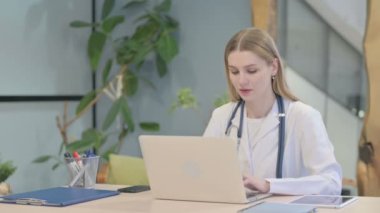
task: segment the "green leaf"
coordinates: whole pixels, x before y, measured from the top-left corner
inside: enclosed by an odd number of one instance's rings
[[[95,149],[97,149],[102,145],[103,139],[103,133],[97,129],[91,128],[90,128],[86,130],[82,133],[82,140],[85,141],[90,141],[92,142]]]
[[[189,88],[181,88],[177,93],[177,99],[176,101],[172,103],[170,111],[172,112],[176,110],[177,108],[190,109],[195,109],[198,107],[198,103],[196,98],[193,94],[191,89]]]
[[[156,50],[158,53],[166,63],[169,63],[178,53],[178,49],[176,40],[168,33],[164,33],[166,32],[162,33],[156,44]]]
[[[52,170],[53,170],[57,169],[60,165],[60,163],[57,163],[52,166]]]
[[[121,103],[121,110],[124,121],[126,122],[128,126],[128,130],[131,132],[133,132],[135,129],[134,120],[133,122],[132,114],[130,109],[126,98],[123,98],[122,102]]]
[[[137,65],[137,69],[140,69],[141,67],[141,66],[145,60],[146,56],[149,54],[152,49],[152,46],[149,44],[144,44],[146,45],[141,45],[141,46],[136,53],[133,59],[133,63]]]
[[[171,5],[171,0],[165,0],[160,4],[158,5],[153,9],[159,12],[163,12],[165,13],[169,12]]]
[[[167,15],[165,15],[164,22],[164,27],[166,31],[171,32],[172,32],[178,29],[179,24],[176,20],[171,17]]]
[[[80,114],[96,97],[97,94],[95,90],[91,91],[84,96],[81,100],[79,104],[76,109],[76,115]]]
[[[129,64],[133,61],[135,54],[138,50],[140,46],[138,42],[134,39],[131,39],[126,37],[126,38],[123,39],[123,42],[121,42],[120,46],[117,50],[117,62],[120,64]]]
[[[142,15],[137,18],[136,18],[134,22],[137,23],[144,20],[146,24],[149,23],[153,23],[157,24],[161,27],[163,25],[164,21],[161,14],[159,12],[155,11],[148,11],[143,15]]]
[[[123,5],[123,9],[126,9],[135,5],[138,5],[146,2],[146,0],[133,0],[129,1],[124,7]]]
[[[133,96],[137,91],[138,87],[138,79],[136,75],[135,75],[131,70],[124,75],[123,89],[123,93],[129,96]]]
[[[146,131],[159,131],[160,129],[160,127],[158,123],[154,122],[141,122],[140,124],[140,128]]]
[[[102,18],[103,20],[109,15],[112,10],[114,6],[115,1],[113,0],[105,0],[103,4],[102,11]]]
[[[107,83],[110,71],[112,67],[113,61],[112,59],[108,59],[108,60],[103,70],[102,75],[102,82],[104,86]]]
[[[107,136],[104,135],[103,132],[97,129],[91,128],[89,128],[82,133],[82,141],[91,141],[92,145],[93,146],[88,148],[94,148],[95,150],[99,150],[104,144],[107,140]]]
[[[47,161],[52,158],[54,157],[50,155],[44,155],[42,156],[41,156],[37,158],[32,161],[34,163],[42,163]]]
[[[128,128],[125,126],[123,126],[120,131],[118,136],[118,140],[120,141],[124,141],[124,140],[128,133]]]
[[[99,144],[96,144],[95,148],[96,150],[100,150],[101,147],[107,142],[108,136],[109,135],[102,135],[102,139],[97,143]]]
[[[3,163],[0,163],[0,183],[4,182],[4,181],[16,171],[16,167],[14,166],[13,165],[11,161],[7,161]]]
[[[115,27],[119,24],[123,23],[124,21],[124,17],[122,16],[114,16],[110,17],[105,20],[104,21],[102,25],[103,31],[107,33],[111,33]]]
[[[159,54],[156,54],[156,58],[155,63],[156,61],[156,66],[159,76],[162,77],[166,74],[168,70],[166,62],[163,60]]]
[[[148,13],[146,14],[145,14],[141,16],[140,16],[137,18],[135,20],[136,23],[145,19],[149,19],[150,18],[150,14]]]
[[[191,88],[183,88],[179,90],[177,94],[178,104],[179,102],[180,106],[186,109],[187,108],[197,108],[198,105],[196,97],[193,94]]]
[[[77,20],[76,21],[72,21],[70,24],[70,27],[76,28],[91,27],[94,25],[91,23],[86,22]]]
[[[213,104],[214,108],[220,107],[221,106],[229,102],[230,101],[227,93],[224,93],[224,94],[216,99]]]
[[[138,42],[143,43],[152,40],[159,30],[160,27],[159,23],[150,21],[146,23],[138,26],[132,37],[132,39]]]
[[[121,105],[121,100],[119,97],[119,99],[115,101],[108,112],[104,121],[102,127],[103,130],[107,130],[111,125],[114,121],[120,111]]]
[[[95,72],[97,69],[99,62],[100,58],[102,54],[106,39],[106,35],[104,33],[96,31],[94,31],[90,36],[88,42],[88,56],[90,60],[91,69]]]
[[[169,109],[169,113],[173,113],[180,107],[178,103],[175,101],[173,101]]]
[[[66,146],[66,150],[69,152],[73,152],[75,151],[80,152],[84,152],[84,151],[89,149],[93,147],[94,143],[94,141],[93,141],[78,140],[71,143]]]

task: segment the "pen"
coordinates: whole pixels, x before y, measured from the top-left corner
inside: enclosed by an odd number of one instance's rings
[[[84,166],[86,167],[82,167],[81,169],[77,174],[72,180],[69,184],[69,187],[75,186],[74,185],[79,179],[80,178],[83,176],[85,171],[88,166]],[[84,183],[80,183],[81,186],[83,184],[84,187],[85,185]]]
[[[89,149],[85,151],[85,154],[87,158],[90,157],[95,157],[96,156],[93,151],[92,149]]]
[[[74,151],[73,154],[73,156],[80,168],[84,167],[83,166],[83,165],[80,155],[79,156],[78,152]]]
[[[73,184],[75,184],[75,182],[77,182],[79,178],[81,178],[79,184],[80,186],[84,186],[85,184],[85,169],[83,165],[84,165],[83,161],[82,161],[81,157],[77,151],[74,151],[73,154],[73,158],[75,159],[76,163],[79,168],[79,171],[77,177],[78,177],[76,181],[75,178],[74,177]]]
[[[67,153],[64,153],[65,160],[67,164],[72,175],[73,176],[74,176],[79,172],[79,168],[78,167],[72,158],[70,154],[71,153],[65,152]]]

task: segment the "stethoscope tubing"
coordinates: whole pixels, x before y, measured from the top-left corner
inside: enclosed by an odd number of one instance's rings
[[[276,175],[277,178],[282,178],[282,168],[284,152],[285,128],[285,112],[284,108],[283,99],[282,97],[276,94],[276,99],[278,107],[278,109],[279,115],[278,113],[280,123],[279,126],[279,133],[278,152],[277,156]],[[231,127],[232,127],[232,121],[235,117],[238,110],[240,107],[240,118],[239,125],[237,133],[237,151],[239,150],[242,134],[244,115],[244,110],[245,102],[244,100],[240,100],[235,107],[232,112],[225,131],[225,135],[229,135]]]

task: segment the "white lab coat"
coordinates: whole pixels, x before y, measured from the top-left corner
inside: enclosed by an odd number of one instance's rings
[[[263,178],[270,182],[270,193],[295,195],[318,194],[340,194],[342,185],[342,174],[340,165],[337,162],[334,155],[334,149],[328,137],[323,121],[319,112],[311,107],[299,101],[295,102],[284,99],[285,115],[285,144],[283,164],[283,179],[276,179],[276,164],[277,160],[279,123],[277,102],[275,102],[270,112],[262,122],[260,130],[255,137],[255,141],[251,141],[251,146],[253,161],[248,160],[249,153],[248,149],[249,145],[248,141],[246,109],[244,111],[243,131],[239,150],[239,159],[243,173],[249,173],[252,175]],[[225,137],[225,132],[228,120],[230,119],[232,112],[237,103],[230,102],[214,110],[213,114],[205,131],[203,136],[210,137]],[[240,120],[240,107],[233,120],[229,136],[237,141],[237,131]]]

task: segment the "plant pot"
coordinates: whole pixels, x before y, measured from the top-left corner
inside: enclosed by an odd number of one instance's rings
[[[7,195],[11,193],[10,185],[8,183],[2,182],[0,184],[0,195]]]
[[[108,178],[109,164],[108,162],[103,162],[102,164],[101,162],[98,172],[96,182],[99,183],[106,183]]]

